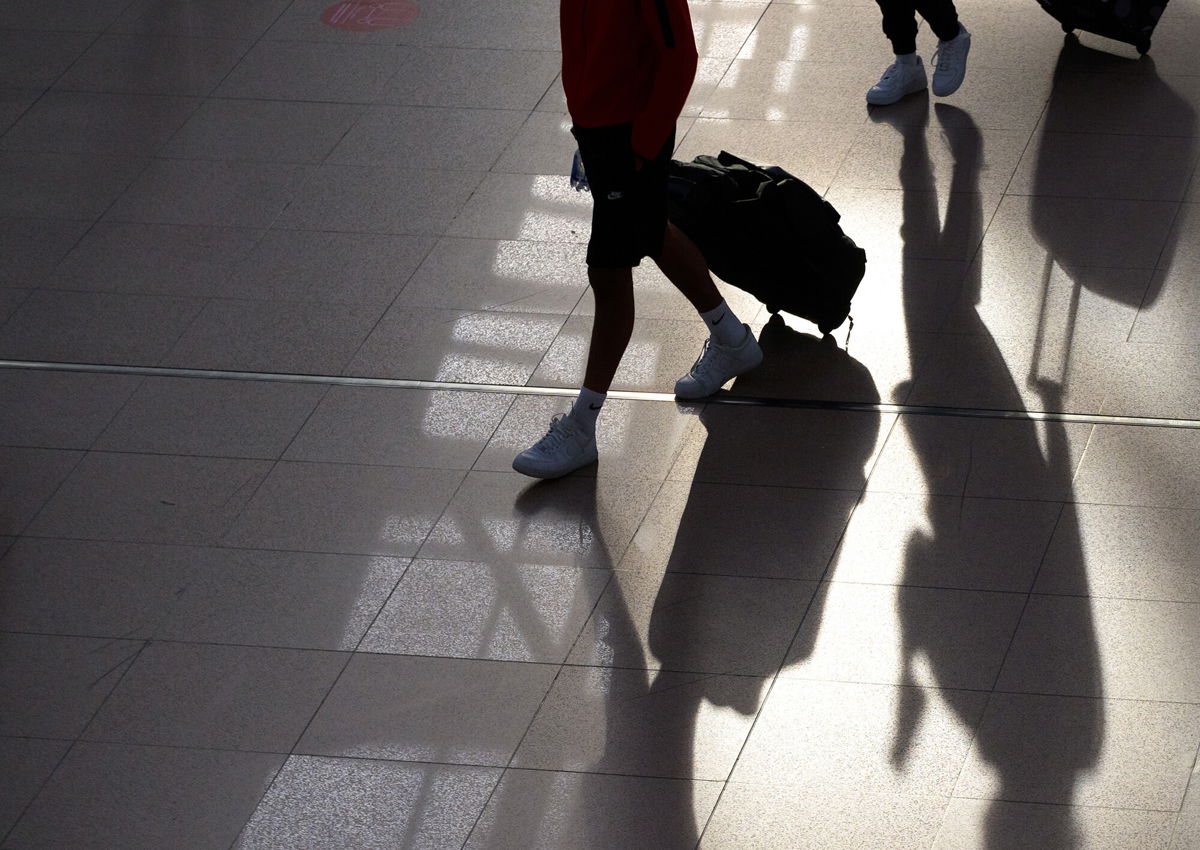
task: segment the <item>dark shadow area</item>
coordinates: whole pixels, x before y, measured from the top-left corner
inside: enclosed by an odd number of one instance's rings
[[[958,486],[956,510],[929,496],[925,530],[914,531],[907,545],[903,578],[896,598],[901,629],[904,681],[892,758],[897,768],[904,765],[928,698],[944,699],[966,727],[976,727],[978,701],[972,692],[959,690],[954,678],[962,669],[962,645],[946,639],[942,613],[921,602],[922,587],[955,587],[954,558],[962,556],[963,519],[969,504],[1003,506],[990,493],[971,498],[974,463],[1000,463],[1004,471],[999,485],[1016,499],[1059,502],[1058,542],[1080,588],[1086,588],[1086,566],[1077,532],[1068,540],[1062,532],[1073,529],[1072,462],[1065,424],[1053,422],[974,420],[943,421],[925,417],[906,417],[906,433],[932,494],[947,494],[946,465],[965,462],[968,473]],[[1070,807],[1080,774],[1097,762],[1105,722],[1100,701],[1030,697],[1028,704],[1001,694],[997,684],[975,735],[975,753],[997,776],[998,788],[988,816],[986,846],[991,850],[1011,850],[1028,846],[1029,835],[1016,828],[1002,801],[1063,804],[1041,807],[1042,846],[1068,850],[1080,846]],[[905,141],[899,173],[904,194],[901,232],[906,244],[931,244],[960,237],[956,231],[980,232],[982,211],[978,177],[983,155],[981,138],[969,113],[939,102],[935,108],[949,144],[955,160],[943,226],[939,219],[937,188],[929,156],[926,127],[921,124],[894,125]],[[1047,692],[1102,697],[1097,642],[1089,604],[1081,604],[1055,623],[1053,640],[1036,649],[1038,669],[1071,672],[1071,684]],[[975,311],[963,310],[953,328],[959,356],[977,364],[1005,410],[1023,411],[1022,396],[990,332]],[[919,284],[920,258],[905,252],[902,270],[906,326],[914,326],[920,304],[909,297]],[[1006,523],[987,544],[1001,551],[1017,551],[1029,530],[1018,523]],[[1038,378],[1035,385],[1045,411],[1061,410],[1062,385],[1054,378]],[[962,288],[964,304],[980,304],[981,266],[973,263]],[[1013,561],[1013,577],[1030,591],[1037,566]],[[940,689],[935,696],[919,686],[914,672],[923,663]],[[912,350],[914,371],[922,354]]]
[[[802,620],[822,616],[813,591],[825,572],[865,482],[865,465],[873,450],[879,427],[879,413],[710,405],[699,416],[706,434],[651,615],[648,649],[663,669],[652,678],[651,689],[669,687],[683,672],[700,685],[688,689],[689,704],[674,727],[662,730],[658,744],[686,774],[693,770],[696,728],[689,719],[702,715],[705,704],[733,709],[747,717],[759,711],[769,679],[780,669]],[[763,367],[734,383],[730,393],[808,399],[845,397],[868,403],[879,401],[871,374],[832,340],[794,331],[775,315],[759,337],[765,355]],[[679,800],[685,810],[669,815],[681,828],[679,847],[695,847],[698,840],[691,801]],[[753,390],[743,391],[742,382],[753,383]]]
[[[1043,122],[1031,192],[1031,229],[1047,253],[1044,283],[1048,292],[1053,264],[1064,270],[1075,288],[1067,321],[1068,347],[1079,303],[1079,286],[1112,301],[1143,309],[1152,305],[1159,293],[1144,277],[1103,273],[1115,265],[1170,269],[1176,245],[1174,237],[1154,243],[1165,234],[1153,228],[1168,226],[1174,217],[1173,205],[1184,198],[1193,167],[1195,115],[1191,106],[1156,72],[1152,56],[1130,59],[1083,45],[1075,35],[1067,35],[1059,54]],[[1113,202],[1095,218],[1097,198],[1113,198]],[[1156,136],[1139,135],[1147,125],[1155,128]]]

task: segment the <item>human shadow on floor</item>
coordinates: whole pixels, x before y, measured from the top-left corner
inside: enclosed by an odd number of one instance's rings
[[[656,745],[681,774],[725,779],[762,702],[767,684],[785,662],[792,640],[804,619],[821,617],[813,596],[817,581],[823,576],[865,482],[865,466],[876,444],[880,417],[874,408],[858,411],[709,404],[699,413],[704,441],[688,483],[673,540],[651,609],[647,642],[655,663],[661,666],[650,684],[651,690],[671,687],[685,675],[692,683],[671,727],[663,728]],[[776,315],[759,337],[766,357],[753,382],[773,395],[796,399],[851,398],[868,405],[880,400],[870,372],[831,340],[793,331]],[[679,800],[679,847],[692,848],[699,839],[695,824],[708,818],[711,802],[698,812],[691,800]],[[737,715],[727,728],[703,721],[717,714],[713,709],[732,709]],[[721,748],[727,755],[709,762],[705,755]],[[729,395],[740,394],[736,381]]]
[[[725,780],[772,677],[782,665],[795,632],[810,610],[813,590],[826,569],[865,481],[864,467],[877,441],[879,413],[707,404],[698,415],[702,441],[692,473],[666,482],[641,531],[664,534],[661,546],[635,541],[622,560],[574,651],[567,672],[593,691],[585,716],[572,717],[576,730],[562,738],[559,765],[572,772],[567,786],[547,787],[539,800],[511,792],[517,779],[510,773],[496,793],[478,835],[467,846],[508,847],[516,835],[530,848],[556,848],[554,836],[569,823],[571,846],[599,850],[619,846],[642,846],[665,850],[694,850],[715,800],[715,780]],[[821,395],[809,381],[869,404],[879,399],[870,373],[832,341],[793,331],[776,317],[763,330],[760,341],[779,381],[792,380],[790,388],[772,383],[774,390],[798,398]],[[607,553],[602,537],[595,478],[586,485],[577,477],[530,486],[516,504],[526,521],[548,511],[560,512],[564,488],[570,488],[580,524]],[[629,835],[633,823],[648,831]]]
[[[903,681],[892,758],[897,770],[908,762],[930,699],[943,699],[964,726],[975,730],[973,757],[989,768],[996,782],[993,790],[964,794],[991,800],[984,828],[988,850],[1009,850],[1029,846],[1030,831],[1036,831],[1038,846],[1067,850],[1081,846],[1071,810],[1081,774],[1097,762],[1103,736],[1104,720],[1097,640],[1086,590],[1086,567],[1073,512],[1073,460],[1065,423],[1024,419],[950,419],[908,415],[900,420],[925,479],[928,496],[925,528],[913,532],[906,547],[903,577],[895,603],[901,631]],[[1033,529],[1021,522],[992,522],[983,534],[971,518],[999,511],[1016,502],[1058,503],[1054,569],[1069,572],[1064,583],[1080,589],[1081,597],[1055,609],[1053,624],[1043,642],[1017,638],[1002,665],[999,658],[983,715],[979,693],[964,686],[964,646],[970,646],[971,634],[947,638],[948,613],[929,604],[927,587],[1030,592],[1046,551],[1022,564],[1014,554],[1009,574],[971,577],[971,547],[1018,553]],[[982,137],[967,112],[939,103],[935,110],[955,160],[943,226],[939,220],[937,193],[924,124],[895,124],[905,143],[899,173],[904,194],[901,232],[907,247],[982,233],[982,208],[977,177],[983,160]],[[919,341],[911,341],[913,375],[918,376],[923,356],[953,356],[969,363],[976,380],[986,382],[998,408],[1019,413],[1025,410],[1022,395],[993,337],[975,309],[957,311],[944,333],[955,345],[924,352]],[[923,270],[915,251],[906,251],[902,266],[905,321],[915,327],[924,303],[915,297]],[[1043,411],[1061,410],[1063,388],[1058,378],[1031,377]],[[962,291],[963,305],[979,305],[983,269],[978,261],[970,265]],[[1034,598],[1025,601],[1022,628],[1035,629],[1047,615]],[[1035,811],[1014,809],[1010,803],[1041,803]],[[1025,830],[1016,826],[1021,820],[1037,821]],[[932,682],[920,682],[918,670],[926,671]],[[974,627],[986,640],[986,622]]]

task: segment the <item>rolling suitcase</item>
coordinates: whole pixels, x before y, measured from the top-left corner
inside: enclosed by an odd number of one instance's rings
[[[776,166],[761,167],[723,151],[717,157],[700,156],[689,162],[671,161],[669,181],[669,219],[698,246],[713,274],[725,281],[756,296],[773,314],[782,310],[812,322],[826,335],[842,325],[849,314],[851,300],[865,273],[866,254],[841,230],[839,213],[807,184]]]
[[[1070,33],[1077,29],[1134,45],[1139,54],[1145,55],[1150,49],[1152,33],[1169,0],[1037,0],[1043,9],[1061,23],[1064,32]]]

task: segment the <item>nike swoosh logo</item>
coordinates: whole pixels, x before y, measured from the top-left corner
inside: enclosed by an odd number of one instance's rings
[[[594,410],[599,410],[601,409],[601,405],[591,404],[590,403],[589,408],[589,409]]]
[[[712,323],[714,326],[720,323],[728,314],[721,314],[723,315],[719,318],[715,319]]]

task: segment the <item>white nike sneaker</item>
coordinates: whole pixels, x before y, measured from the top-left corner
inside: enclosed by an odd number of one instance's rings
[[[955,92],[962,84],[966,71],[967,58],[971,43],[971,36],[965,27],[960,24],[960,33],[954,38],[947,41],[940,41],[933,57],[932,93],[942,98]]]
[[[906,96],[926,89],[928,85],[926,73],[923,62],[919,56],[917,62],[912,64],[895,61],[886,69],[878,82],[868,90],[866,98],[869,105],[888,105],[896,102]]]
[[[726,382],[758,366],[763,360],[762,349],[747,325],[742,324],[746,331],[744,341],[738,346],[722,345],[710,336],[705,342],[701,353],[689,372],[675,383],[675,395],[682,399],[697,399],[712,395]]]
[[[598,456],[595,434],[586,434],[567,414],[558,414],[552,420],[548,433],[534,445],[517,455],[512,464],[514,470],[532,477],[546,479],[562,477],[597,460]]]

